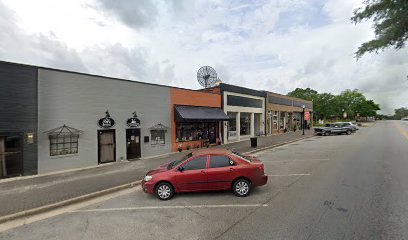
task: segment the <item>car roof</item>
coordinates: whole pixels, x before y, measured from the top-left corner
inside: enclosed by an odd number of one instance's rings
[[[206,149],[202,149],[193,151],[192,154],[194,156],[208,154],[231,154],[232,152],[231,150],[223,148],[210,148]]]

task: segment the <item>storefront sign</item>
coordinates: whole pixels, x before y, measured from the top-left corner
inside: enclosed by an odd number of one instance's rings
[[[138,118],[132,117],[134,118],[129,118],[126,123],[128,127],[139,127],[140,125],[140,120]]]
[[[114,126],[115,124],[115,120],[111,118],[109,112],[107,111],[105,112],[106,116],[107,117],[99,119],[98,124],[101,128],[110,128]]]
[[[140,126],[140,120],[137,115],[136,112],[133,112],[133,117],[128,119],[126,123],[128,127],[135,128]]]
[[[309,121],[310,115],[310,113],[309,112],[305,112],[304,115],[304,120]]]

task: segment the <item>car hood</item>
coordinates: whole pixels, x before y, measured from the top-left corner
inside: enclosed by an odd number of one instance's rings
[[[169,163],[165,163],[156,168],[149,171],[148,172],[146,175],[152,175],[163,172],[168,171],[167,167]]]

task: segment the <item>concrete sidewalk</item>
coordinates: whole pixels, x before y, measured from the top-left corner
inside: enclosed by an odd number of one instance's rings
[[[186,151],[179,153],[175,153],[164,156],[142,160],[117,162],[117,163],[79,170],[47,175],[13,179],[0,182],[0,217],[36,208],[74,198],[88,194],[131,183],[142,179],[148,170],[156,167],[160,164],[169,161],[175,160],[188,153]],[[308,129],[303,136],[301,131],[287,133],[283,135],[262,137],[258,138],[258,148],[251,148],[249,140],[218,146],[233,149],[243,153],[271,146],[312,136],[314,131]]]

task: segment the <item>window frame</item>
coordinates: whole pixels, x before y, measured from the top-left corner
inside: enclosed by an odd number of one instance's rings
[[[52,157],[56,157],[70,155],[79,153],[79,135],[74,134],[71,134],[67,135],[50,135],[49,138],[49,156]],[[67,137],[69,138],[69,141],[66,141]],[[66,146],[69,145],[69,147]]]
[[[166,143],[166,130],[156,129],[151,129],[150,131],[151,145],[154,146],[158,146],[165,145]],[[163,136],[164,137],[157,142],[154,140],[153,136],[153,132],[162,132]]]

